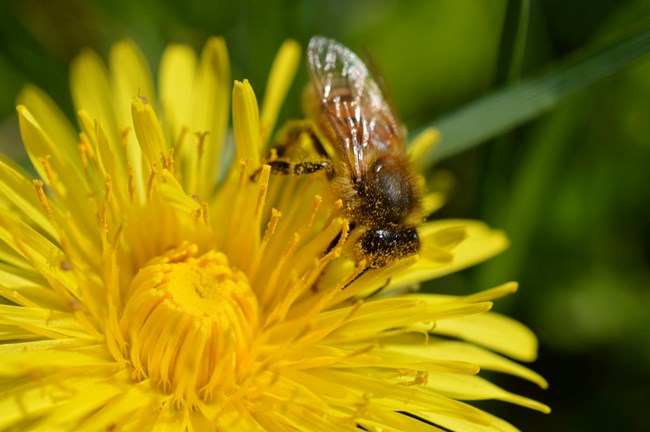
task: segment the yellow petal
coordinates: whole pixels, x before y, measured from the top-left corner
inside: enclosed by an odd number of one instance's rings
[[[56,236],[54,228],[44,211],[42,204],[39,201],[35,192],[33,183],[27,181],[25,175],[13,167],[11,163],[0,156],[0,202],[2,202],[4,208],[10,209],[30,221],[36,227],[46,233],[52,238]]]
[[[539,402],[506,391],[478,376],[444,373],[433,373],[429,375],[427,387],[454,399],[469,400],[482,400],[493,399],[500,400],[516,404],[545,413],[549,413],[550,409],[545,405]]]
[[[41,127],[38,122],[27,108],[21,105],[17,107],[21,136],[26,149],[33,165],[42,179],[57,192],[60,196],[65,197],[69,191],[68,186],[79,182],[74,181],[66,181],[70,173],[65,156],[57,146]],[[53,170],[48,172],[43,159],[47,159],[47,162]],[[74,193],[74,189],[70,192]]]
[[[434,150],[436,146],[440,141],[441,136],[439,131],[434,128],[427,128],[420,133],[411,143],[408,152],[409,158],[417,167],[419,170],[425,168],[423,162],[428,159],[426,156]]]
[[[408,335],[401,335],[394,338],[394,343],[386,343],[386,350],[402,356],[419,356],[440,362],[461,362],[478,365],[483,370],[492,370],[517,376],[535,383],[542,388],[546,388],[548,384],[546,380],[538,374],[519,364],[495,353],[469,343],[458,341],[438,340],[432,337],[427,341],[421,336],[415,337]]]
[[[408,328],[413,325],[424,322],[430,329],[435,321],[448,319],[452,317],[475,314],[489,310],[491,306],[490,302],[474,303],[453,302],[445,303],[436,303],[425,304],[421,298],[402,297],[398,298],[381,299],[366,303],[360,306],[353,319],[334,332],[327,339],[353,341],[367,339],[371,339],[389,330],[404,327]],[[319,326],[327,327],[327,323],[333,320],[340,320],[350,313],[350,309],[342,308],[338,310],[319,314],[318,321]]]
[[[60,248],[49,239],[36,231],[14,215],[3,209],[0,209],[0,239],[7,245],[7,249],[12,248],[16,253],[25,257],[31,264],[35,272],[40,273],[48,282],[61,298],[71,302],[80,297],[79,285],[72,273],[61,268],[61,263],[66,261],[67,257]],[[93,249],[89,248],[88,253]]]
[[[536,359],[538,343],[537,339],[532,331],[517,321],[497,313],[492,312],[484,314],[469,316],[451,320],[441,321],[436,325],[435,333],[459,338],[480,345],[522,361],[532,361]]]
[[[35,86],[27,85],[21,92],[17,99],[18,105],[25,105],[29,111],[48,134],[61,150],[62,154],[66,157],[71,164],[79,164],[79,155],[77,147],[78,139],[77,135],[72,126],[56,104],[50,99],[48,95]]]
[[[56,408],[49,411],[47,416],[41,424],[44,431],[69,430],[70,425],[78,425],[85,419],[100,409],[112,399],[119,396],[124,389],[108,380],[104,382],[89,383],[86,385],[78,385],[74,394],[62,403],[57,404]],[[93,378],[98,381],[97,377]]]
[[[231,86],[229,56],[225,42],[223,38],[209,38],[201,54],[193,100],[194,109],[193,114],[193,120],[190,127],[192,133],[207,134],[198,151],[199,162],[198,167],[196,189],[189,189],[188,192],[197,194],[203,199],[207,198],[213,191],[217,180],[226,168],[223,155],[223,143],[226,135],[230,110],[230,100],[229,96]]]
[[[416,413],[421,417],[435,424],[444,426],[446,428],[453,431],[474,432],[520,432],[520,430],[501,419],[493,416],[488,413],[484,413],[483,423],[472,422],[468,419],[451,416],[444,413],[431,411],[425,412],[421,412]]]
[[[422,206],[425,214],[431,214],[439,209],[443,206],[446,201],[446,196],[442,193],[430,193],[425,195],[422,200]]]
[[[47,337],[60,337],[65,336],[77,338],[88,338],[89,336],[73,315],[69,313],[53,311],[46,309],[4,305],[0,304],[0,323],[14,325],[27,329],[37,334]]]
[[[247,161],[252,169],[256,169],[261,165],[262,155],[262,151],[260,141],[260,123],[258,106],[256,98],[252,88],[247,79],[242,82],[235,81],[233,92],[233,125],[234,133],[237,149],[237,159]]]
[[[151,105],[145,102],[139,96],[132,99],[132,113],[134,129],[142,152],[146,159],[151,164],[160,162],[162,153],[167,148],[160,124]]]
[[[426,223],[420,228],[422,247],[422,253],[418,262],[408,269],[392,277],[391,286],[403,286],[443,276],[471,266],[488,259],[504,250],[509,244],[506,236],[502,231],[490,229],[487,225],[481,222],[468,220],[442,220]],[[441,241],[435,236],[445,229],[451,229],[458,234],[462,229],[466,234],[466,238],[452,250],[453,259],[450,263],[441,265],[440,261],[436,261],[436,257],[427,258],[426,253],[431,244],[436,245]]]
[[[17,387],[15,391],[3,391],[0,395],[0,411],[2,414],[0,417],[0,430],[23,430],[27,429],[27,424],[30,427],[34,426],[34,418],[38,417],[50,411],[60,404],[60,398],[56,396],[61,392],[60,381],[56,382],[56,378],[61,379],[61,375],[53,377],[48,376],[49,382],[40,383],[39,380],[26,383]],[[65,382],[69,387],[70,381],[66,376]],[[27,379],[23,378],[20,380],[24,383]],[[39,377],[37,372],[34,377]]]
[[[156,106],[156,94],[154,90],[152,78],[147,64],[139,48],[130,40],[122,40],[112,45],[109,55],[109,63],[113,87],[112,98],[115,102],[114,106],[117,120],[119,126],[130,126],[131,114],[130,109],[132,98],[139,97],[145,100],[150,106]]]
[[[132,111],[132,102],[133,98],[139,98],[151,107],[155,107],[157,102],[150,71],[144,57],[137,46],[131,41],[127,39],[113,44],[109,53],[109,62],[112,81],[112,97],[118,131],[131,127],[134,123]],[[139,146],[131,132],[120,137],[124,142],[119,144],[126,147],[127,158],[138,174],[141,164],[143,148],[142,141]],[[149,162],[156,160],[161,156],[158,152],[155,159],[148,158]],[[106,128],[107,137],[111,137],[111,130]],[[111,125],[104,125],[108,128]]]
[[[91,207],[89,197],[94,196],[86,181],[87,177],[82,173],[78,172],[73,168],[77,165],[70,165],[65,155],[61,153],[57,146],[43,130],[25,106],[17,106],[21,135],[31,161],[40,176],[62,202],[76,222],[75,228],[92,231],[96,226],[94,218],[94,209]]]
[[[201,204],[186,194],[182,187],[174,177],[172,174],[165,170],[161,173],[166,181],[158,185],[161,196],[165,201],[167,203],[173,207],[178,209],[187,214],[201,210]]]
[[[86,421],[79,425],[78,430],[109,430],[115,428],[119,430],[123,428],[118,424],[116,426],[116,419],[122,422],[129,421],[138,422],[139,416],[132,416],[143,406],[148,408],[148,416],[147,420],[151,420],[152,416],[160,413],[156,411],[162,406],[161,403],[164,399],[170,398],[152,388],[149,380],[145,380],[138,383],[127,382],[121,385],[119,396],[111,399],[106,403],[102,405],[100,410],[93,415],[87,418]],[[123,379],[128,380],[129,378],[125,377],[126,373],[122,373]],[[179,414],[182,415],[182,409]]]
[[[298,43],[292,40],[286,40],[281,46],[272,66],[270,74],[268,79],[261,112],[261,138],[262,144],[266,143],[275,126],[278,115],[297,70],[300,58],[300,47]]]
[[[0,265],[0,279],[3,283],[0,287],[0,296],[15,304],[30,307],[39,307],[61,311],[66,310],[66,306],[63,300],[50,288],[44,285],[47,283],[39,277],[28,272],[13,266],[8,269],[6,265]],[[19,339],[14,336],[9,339]]]
[[[4,376],[8,375],[19,376],[31,370],[54,368],[60,369],[67,368],[72,369],[81,367],[103,369],[107,372],[115,371],[116,363],[101,346],[97,345],[90,349],[79,340],[72,338],[64,344],[56,344],[56,339],[46,342],[53,342],[50,347],[44,346],[43,341],[22,343],[14,343],[15,349],[11,351],[2,350],[3,361],[0,365],[0,373]],[[38,355],[33,354],[38,351]]]
[[[119,144],[119,130],[113,105],[112,90],[104,63],[94,51],[85,50],[71,63],[70,76],[70,83],[73,100],[77,111],[84,110],[88,112],[92,118],[101,119],[111,140]]]
[[[97,153],[100,166],[105,177],[109,177],[116,180],[113,184],[113,189],[120,205],[127,205],[128,187],[127,182],[123,180],[126,176],[124,160],[122,156],[117,149],[112,148],[101,122],[95,120],[94,127],[96,137]]]
[[[192,95],[194,90],[197,58],[194,49],[186,45],[172,44],[165,49],[161,61],[159,76],[160,95],[166,139],[176,147],[176,158],[182,158],[182,152],[190,147],[186,145],[179,146],[178,141],[181,135],[181,127],[192,125],[193,99]]]
[[[487,423],[486,414],[475,408],[461,402],[451,399],[420,386],[400,386],[383,379],[378,379],[369,374],[358,373],[330,368],[324,368],[318,372],[321,378],[329,381],[333,385],[338,384],[350,387],[349,383],[354,383],[354,389],[365,394],[373,394],[372,402],[375,406],[394,411],[416,412],[421,411],[438,411],[451,414],[480,423]]]

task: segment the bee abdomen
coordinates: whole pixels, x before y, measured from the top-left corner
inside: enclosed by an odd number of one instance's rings
[[[377,268],[382,267],[387,264],[418,253],[420,249],[420,243],[418,234],[414,227],[402,227],[398,229],[371,229],[363,233],[357,244],[358,249],[357,253],[361,256],[369,259],[368,267],[372,268]]]

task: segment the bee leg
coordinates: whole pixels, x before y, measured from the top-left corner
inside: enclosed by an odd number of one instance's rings
[[[293,171],[291,174],[299,176],[306,175],[318,172],[322,170],[331,171],[331,162],[328,160],[322,160],[317,162],[311,161],[298,162],[293,164]],[[273,173],[273,166],[272,171]]]
[[[273,175],[290,175],[299,176],[312,174],[324,170],[330,173],[332,169],[330,160],[294,162],[294,163],[281,159],[266,161],[266,165],[269,165],[271,169],[270,173]],[[259,167],[250,177],[250,181],[256,181],[259,177],[263,167]]]
[[[310,140],[316,153],[324,159],[322,160],[329,160],[330,158],[328,153],[325,148],[323,144],[317,135],[313,127],[310,127],[306,129],[305,128],[304,133],[308,134]],[[335,172],[330,165],[326,170],[327,177],[330,181],[334,178]]]
[[[293,173],[292,163],[284,160],[274,159],[276,160],[267,161],[264,165],[269,165],[271,168],[270,174],[274,175],[292,175]],[[251,181],[257,181],[262,170],[263,166],[259,168],[249,177]]]
[[[331,162],[327,160],[317,161],[318,162],[310,161],[297,162],[293,163],[285,160],[278,159],[267,162],[267,163],[271,168],[271,174],[276,175],[292,175],[299,176],[311,174],[324,170],[331,170]]]

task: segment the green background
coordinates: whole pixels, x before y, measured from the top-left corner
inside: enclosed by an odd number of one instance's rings
[[[468,293],[511,280],[520,281],[520,292],[495,307],[532,327],[540,338],[540,358],[532,367],[548,379],[551,387],[545,392],[517,379],[493,377],[506,387],[549,404],[554,411],[548,416],[494,401],[480,404],[526,431],[587,430],[643,430],[650,425],[650,121],[650,56],[646,55],[630,67],[564,100],[547,114],[469,150],[436,163],[436,172],[448,172],[450,201],[435,217],[479,218],[507,231],[513,244],[509,251],[479,267],[426,284],[424,289],[436,292]],[[84,47],[91,47],[105,57],[112,42],[128,36],[140,46],[155,72],[164,44],[183,41],[199,49],[209,35],[224,35],[230,51],[234,79],[248,78],[261,98],[272,59],[284,38],[292,37],[304,45],[313,34],[331,35],[358,52],[367,47],[380,65],[402,119],[412,130],[423,126],[501,87],[550,71],[564,59],[580,55],[593,45],[621,37],[650,22],[649,0],[538,0],[509,2],[496,0],[262,1],[84,1],[12,0],[0,2],[0,150],[21,159],[14,100],[23,84],[32,82],[48,92],[73,119],[67,76],[69,61]],[[283,119],[300,116],[299,93],[307,77],[303,65],[281,114]],[[527,29],[518,33],[512,17],[522,8],[528,12]],[[522,46],[522,55],[512,55],[512,46]],[[482,127],[480,117],[472,127]]]

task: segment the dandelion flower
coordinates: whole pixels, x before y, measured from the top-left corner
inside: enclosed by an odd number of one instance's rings
[[[512,374],[545,386],[541,377],[512,360],[533,361],[536,350],[535,336],[519,323],[490,311],[491,301],[516,290],[514,282],[468,297],[421,294],[398,289],[472,265],[501,251],[507,244],[504,234],[472,220],[438,220],[421,226],[422,254],[360,276],[344,247],[348,226],[325,176],[276,177],[264,166],[254,182],[250,175],[263,164],[265,147],[300,58],[295,42],[284,43],[272,68],[261,110],[248,81],[231,83],[228,56],[223,39],[209,39],[199,57],[185,45],[169,45],[162,58],[157,93],[145,60],[134,44],[126,40],[112,46],[107,67],[96,53],[85,51],[71,65],[71,88],[79,125],[78,131],[44,93],[30,85],[19,96],[18,116],[22,138],[37,178],[6,158],[0,158],[0,297],[0,324],[4,341],[0,346],[0,430],[180,430],[259,431],[434,430],[507,431],[515,428],[466,402],[481,399],[498,399],[546,412],[547,406],[504,390],[477,375],[483,369]],[[414,155],[436,138],[430,130],[415,141]],[[429,211],[441,200],[433,193],[424,201]],[[367,296],[390,280],[382,296]]]

